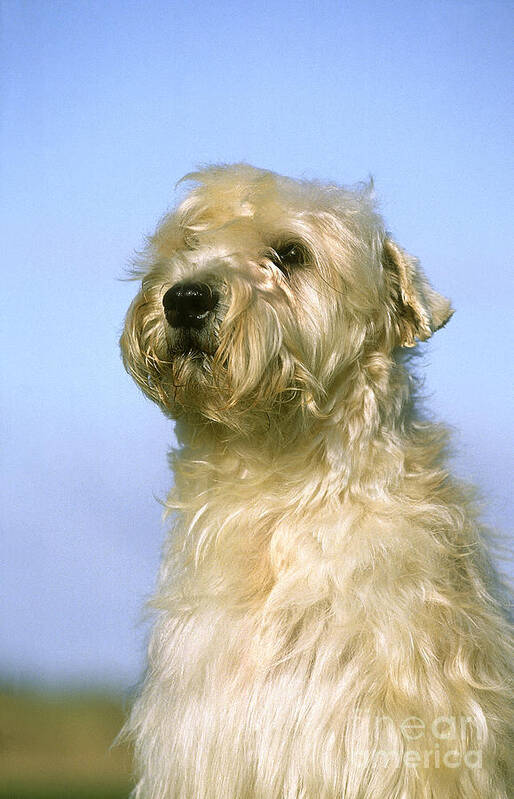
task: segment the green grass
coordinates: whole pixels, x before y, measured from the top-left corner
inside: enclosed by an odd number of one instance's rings
[[[121,698],[89,693],[44,693],[28,690],[11,690],[0,686],[0,799],[127,799],[131,788],[131,759],[129,749],[124,745],[112,745],[125,720],[125,712]]]
[[[18,782],[0,787],[0,799],[127,799],[131,787],[128,783],[117,787],[113,786],[91,785],[52,785],[22,784]]]

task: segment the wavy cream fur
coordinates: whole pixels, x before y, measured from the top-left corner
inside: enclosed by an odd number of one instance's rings
[[[147,673],[127,728],[135,741],[138,776],[136,799],[508,799],[511,651],[497,583],[469,494],[445,469],[445,430],[423,419],[416,408],[406,349],[441,327],[452,313],[449,302],[431,288],[419,265],[386,234],[367,185],[354,190],[291,180],[244,165],[211,167],[188,177],[193,188],[177,209],[163,219],[141,259],[142,287],[128,314],[121,344],[126,367],[142,388],[175,421],[179,448],[171,457],[176,481],[166,504],[174,525],[165,549],[157,592],[152,603],[157,616],[150,644]],[[175,282],[189,279],[210,283],[220,294],[220,304],[190,348],[165,321],[161,297]],[[306,261],[284,275],[274,251],[288,240],[304,245]]]

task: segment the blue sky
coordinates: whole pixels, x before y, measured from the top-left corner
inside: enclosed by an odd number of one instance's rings
[[[2,487],[3,548],[1,586],[2,673],[51,681],[105,680],[125,687],[138,679],[146,629],[140,610],[153,585],[163,533],[158,502],[171,484],[165,454],[173,439],[172,426],[140,395],[122,370],[116,343],[135,285],[118,280],[161,214],[174,203],[174,183],[193,167],[207,162],[243,160],[287,174],[351,183],[373,174],[387,225],[401,244],[420,258],[436,287],[453,299],[457,314],[426,350],[427,391],[434,413],[456,427],[457,469],[480,485],[490,498],[488,517],[505,530],[513,513],[508,474],[512,450],[512,301],[510,211],[512,116],[511,85],[513,9],[508,2],[342,2],[125,2],[3,0],[2,6],[2,251],[4,300],[2,318],[2,459],[7,478]]]

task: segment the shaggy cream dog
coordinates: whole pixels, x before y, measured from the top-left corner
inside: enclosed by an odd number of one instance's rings
[[[177,209],[162,220],[141,261],[142,287],[129,312],[121,342],[125,366],[146,394],[174,419],[180,448],[172,456],[176,482],[166,505],[174,520],[153,605],[158,615],[150,644],[147,675],[128,726],[135,740],[139,780],[134,796],[144,799],[507,799],[509,790],[509,640],[495,579],[467,489],[449,475],[445,463],[445,430],[422,417],[416,408],[406,349],[430,337],[453,314],[449,301],[432,289],[419,266],[385,231],[367,185],[351,191],[332,185],[296,181],[244,165],[211,167],[187,177],[193,188]]]

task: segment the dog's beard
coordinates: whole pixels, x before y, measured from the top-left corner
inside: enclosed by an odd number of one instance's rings
[[[168,354],[170,358],[190,357],[198,361],[203,356],[213,356],[219,344],[217,337],[212,330],[197,329],[191,328],[177,328],[167,335]]]
[[[191,412],[232,427],[247,426],[256,420],[252,417],[269,413],[277,400],[283,399],[291,374],[286,377],[283,373],[282,359],[276,355],[271,360],[251,350],[251,343],[233,330],[216,342],[204,332],[187,330],[174,337],[169,347],[168,367],[163,372],[162,377],[171,410],[180,415]]]
[[[243,313],[235,302],[235,312],[230,308],[223,318],[215,318],[206,326],[199,329],[166,329],[167,356],[163,361],[159,381],[167,400],[164,404],[171,415],[177,417],[192,414],[247,433],[272,425],[283,426],[300,412],[304,415],[317,382],[306,365],[299,348],[300,332],[292,314],[284,314],[285,318],[280,318],[275,307],[267,303],[262,303]]]
[[[167,339],[167,368],[162,376],[171,405],[184,407],[199,408],[211,392],[215,383],[212,372],[212,361],[218,345],[212,334],[203,330],[198,330],[190,328],[178,328],[168,332]]]
[[[190,417],[195,424],[202,420],[219,424],[224,428],[246,436],[256,434],[268,437],[275,432],[283,438],[290,428],[294,431],[301,430],[308,407],[306,400],[308,393],[296,379],[298,375],[297,364],[285,353],[272,360],[259,374],[247,375],[248,380],[246,384],[238,368],[234,368],[238,361],[233,352],[227,354],[220,350],[211,355],[204,352],[190,350],[176,355],[171,360],[168,373],[163,382],[169,411],[175,419]]]
[[[196,407],[202,404],[202,399],[212,383],[210,364],[210,356],[199,350],[189,350],[171,354],[169,374],[167,376],[167,392],[172,403],[187,407],[187,406]]]

